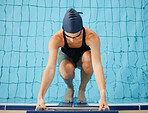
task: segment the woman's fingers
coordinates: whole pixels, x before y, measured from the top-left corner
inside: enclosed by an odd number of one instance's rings
[[[108,105],[106,104],[105,106],[104,104],[99,106],[99,111],[110,111],[110,109]]]
[[[107,105],[104,107],[108,109],[108,111],[110,111],[110,109],[108,105]]]
[[[102,103],[99,107],[99,111],[102,111],[103,109],[103,105]]]
[[[47,111],[49,109],[44,105],[39,105],[41,104],[37,105],[36,109],[34,110],[37,111]]]

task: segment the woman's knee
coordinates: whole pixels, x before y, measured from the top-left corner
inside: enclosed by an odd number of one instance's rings
[[[66,60],[64,60],[60,63],[59,67],[60,73],[63,78],[64,79],[68,79],[72,76],[74,75],[74,71],[75,69],[73,65],[70,61]]]
[[[82,68],[84,69],[85,73],[89,74],[93,71],[92,66],[91,55],[91,51],[87,51],[83,54],[82,59]]]

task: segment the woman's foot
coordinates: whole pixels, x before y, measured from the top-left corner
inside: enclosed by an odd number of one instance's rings
[[[65,103],[69,103],[73,102],[73,96],[74,92],[73,88],[69,88],[68,87],[67,92],[65,95],[64,101]]]
[[[85,96],[85,91],[81,90],[79,90],[78,99],[77,98],[77,103],[87,103]]]

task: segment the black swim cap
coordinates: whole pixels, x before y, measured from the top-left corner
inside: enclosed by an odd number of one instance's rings
[[[68,33],[76,33],[80,31],[82,29],[83,25],[81,16],[79,14],[79,12],[78,12],[72,8],[70,8],[66,13],[63,20],[63,27],[64,31],[66,31]]]

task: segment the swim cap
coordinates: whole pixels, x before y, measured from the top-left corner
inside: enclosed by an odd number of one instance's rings
[[[64,31],[66,31],[68,33],[76,33],[80,31],[82,29],[83,25],[81,16],[79,14],[79,12],[78,12],[72,8],[70,8],[66,13],[63,20],[63,27]]]

